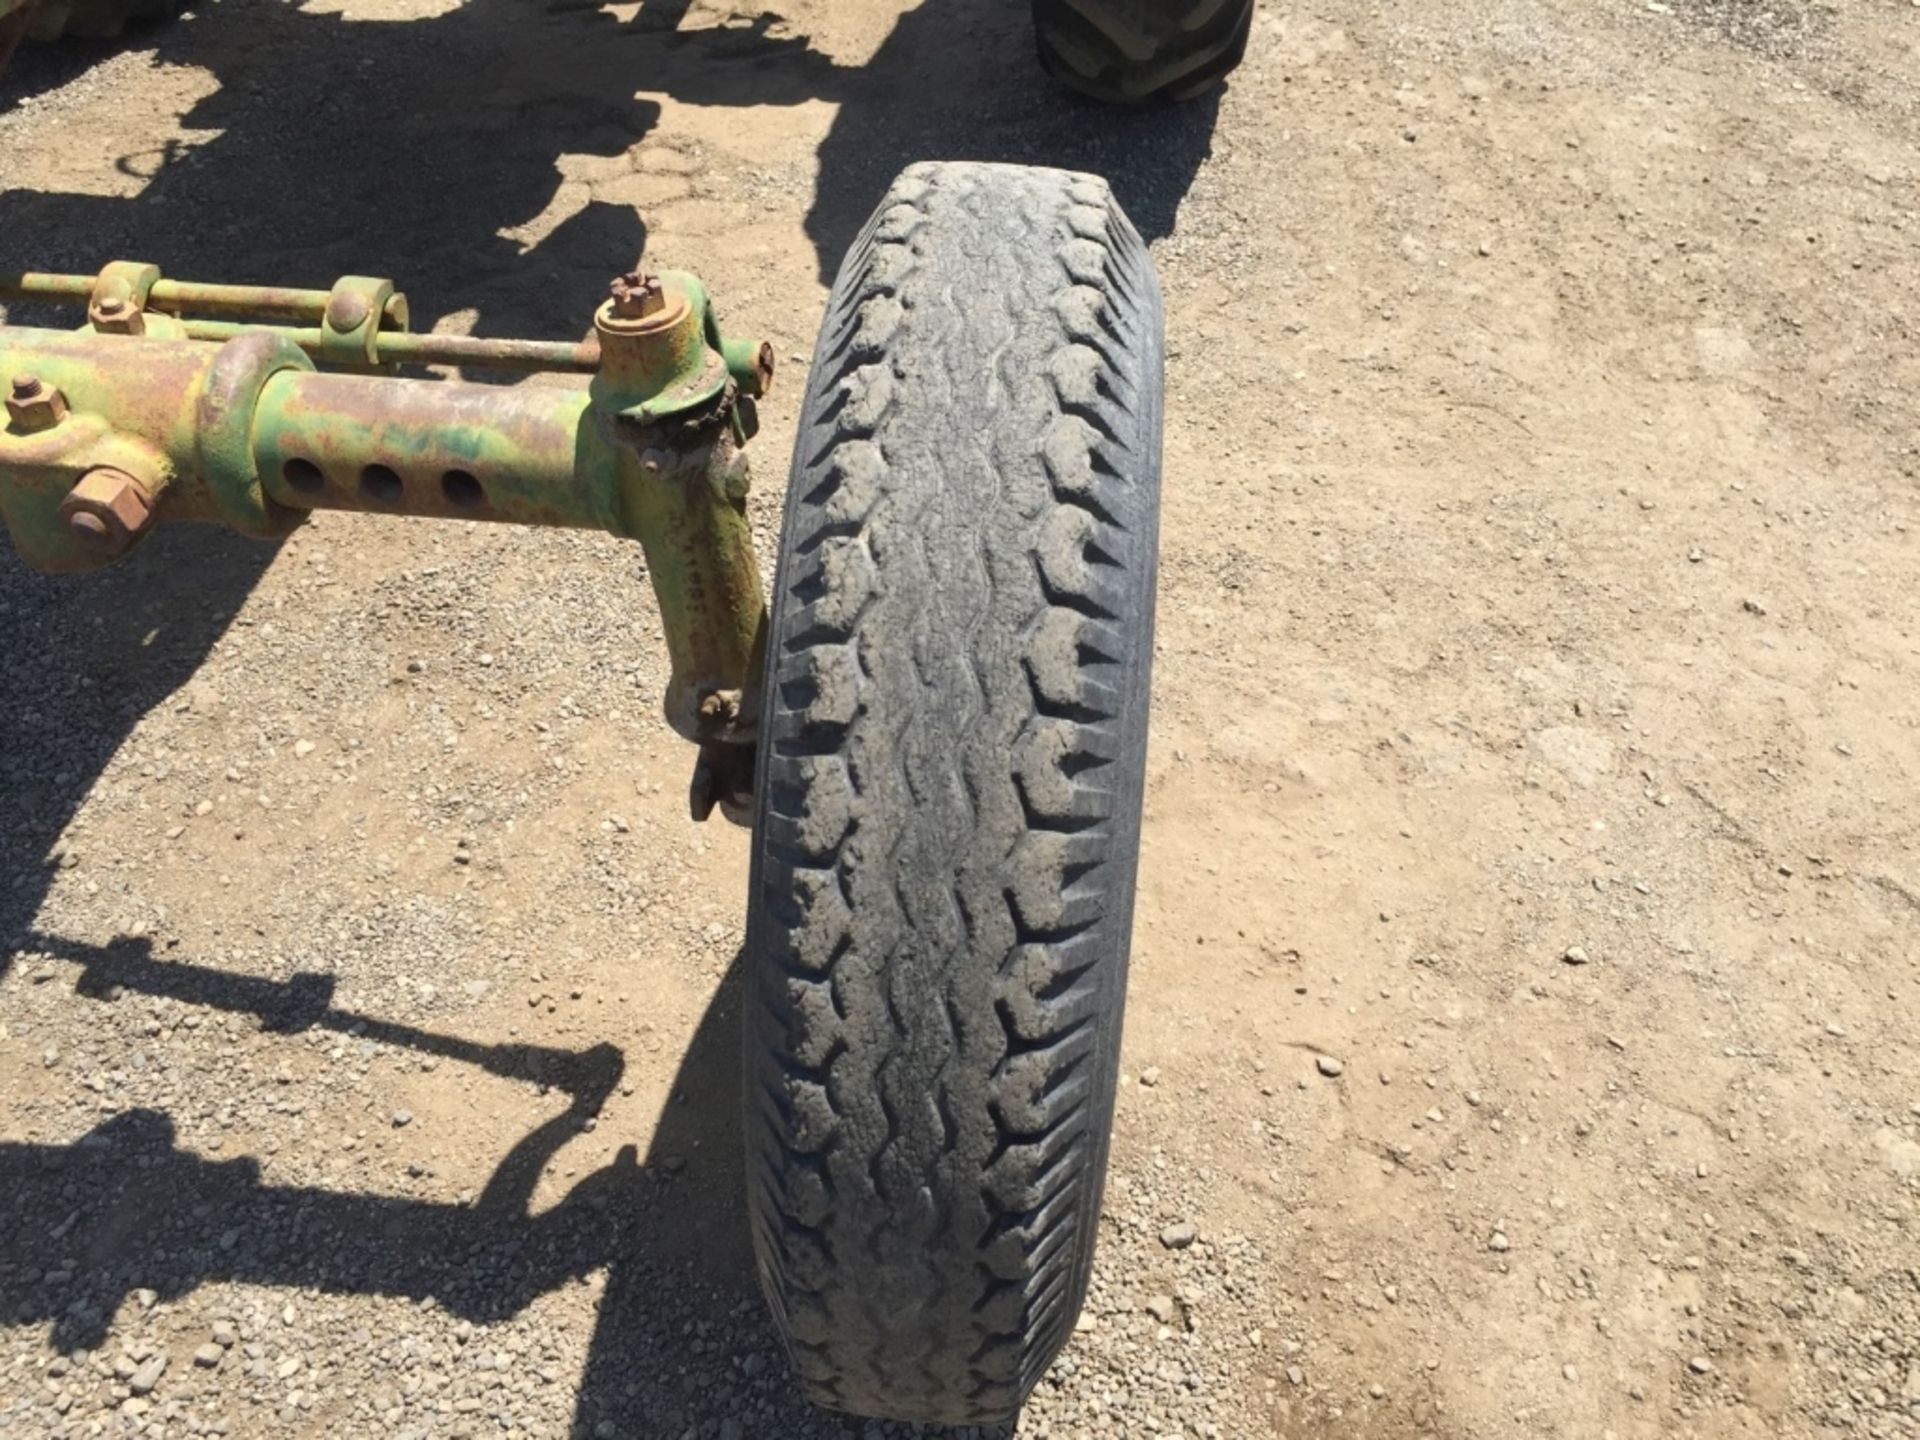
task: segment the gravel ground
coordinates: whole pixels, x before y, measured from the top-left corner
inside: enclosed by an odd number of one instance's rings
[[[423,327],[548,338],[569,333],[636,254],[705,274],[731,327],[772,338],[785,365],[757,447],[756,533],[770,545],[801,370],[839,252],[900,165],[924,157],[1040,160],[1107,173],[1153,247],[1170,296],[1170,431],[1155,729],[1129,1036],[1099,1263],[1077,1338],[1032,1399],[1019,1436],[1168,1439],[1920,1436],[1920,1096],[1916,748],[1920,22],[1905,0],[1262,5],[1250,61],[1224,96],[1168,114],[1117,116],[1048,94],[1030,66],[1024,6],[992,0],[517,8],[498,0],[223,1],[123,45],[23,55],[0,107],[0,265],[82,269],[137,254],[182,277],[324,285],[339,272],[398,276]],[[323,515],[277,549],[183,528],[86,581],[43,579],[0,557],[0,1436],[781,1437],[898,1435],[800,1407],[762,1308],[744,1224],[737,1032],[745,839],[683,817],[689,757],[657,717],[665,666],[643,576],[611,538]]]

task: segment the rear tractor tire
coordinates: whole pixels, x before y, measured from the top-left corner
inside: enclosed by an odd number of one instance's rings
[[[905,1422],[990,1425],[1010,1420],[1071,1335],[1091,1274],[1115,1094],[1144,781],[1161,445],[1162,323],[1159,286],[1143,244],[1099,178],[981,163],[909,168],[854,245],[835,286],[806,392],[774,590],[749,908],[746,1091],[750,1209],[761,1276],[796,1374],[811,1400],[838,1411]]]
[[[1062,84],[1106,102],[1132,104],[1193,99],[1214,89],[1244,58],[1255,10],[1255,0],[1033,0],[1033,14],[1042,66]]]

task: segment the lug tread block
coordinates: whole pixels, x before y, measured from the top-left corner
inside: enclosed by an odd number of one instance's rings
[[[798,1376],[816,1403],[862,1415],[923,1423],[992,1424],[1008,1420],[1069,1337],[1090,1273],[1114,1095],[1143,786],[1158,509],[1162,348],[1159,286],[1143,245],[1100,179],[1007,166],[942,163],[907,170],[852,247],[831,299],[803,412],[776,584],[748,932],[748,1136],[754,1237],[763,1280]]]
[[[1214,88],[1243,60],[1250,34],[1256,0],[1033,0],[1035,28],[1042,63],[1049,73],[1065,85],[1110,103],[1133,104],[1192,99]]]

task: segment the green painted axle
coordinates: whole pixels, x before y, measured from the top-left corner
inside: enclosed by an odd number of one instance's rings
[[[128,551],[161,519],[210,520],[262,538],[286,534],[317,508],[597,529],[639,541],[660,608],[673,670],[664,708],[675,730],[708,746],[748,743],[758,712],[751,694],[764,643],[765,607],[744,507],[749,483],[737,394],[763,388],[771,361],[763,348],[728,347],[714,326],[704,291],[692,277],[667,275],[644,298],[602,306],[591,388],[511,387],[321,372],[292,337],[270,328],[238,329],[222,342],[173,337],[186,327],[157,312],[145,333],[68,332],[0,326],[0,383],[10,376],[7,429],[0,431],[0,515],[27,562],[50,571],[92,570]],[[749,387],[736,379],[728,362],[759,366]]]

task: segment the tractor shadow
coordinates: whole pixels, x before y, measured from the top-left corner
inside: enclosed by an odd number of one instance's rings
[[[549,338],[580,329],[610,277],[645,252],[647,219],[634,205],[568,201],[561,161],[619,158],[656,130],[663,96],[693,108],[767,108],[825,101],[839,108],[823,143],[805,227],[824,281],[896,173],[915,160],[993,160],[1089,170],[1107,177],[1147,240],[1170,234],[1181,201],[1210,152],[1219,99],[1122,111],[1063,94],[1038,69],[1026,5],[1002,0],[931,0],[904,14],[866,64],[842,64],[772,13],[729,12],[723,22],[693,0],[647,0],[626,23],[587,0],[467,0],[439,15],[389,23],[256,0],[211,0],[183,21],[132,37],[150,47],[155,86],[174,68],[210,73],[218,87],[184,109],[177,134],[113,164],[140,191],[128,197],[0,187],[0,268],[95,271],[105,259],[139,257],[181,277],[322,286],[341,273],[392,275],[410,295],[417,328],[469,310],[477,333]],[[72,43],[22,52],[0,85],[0,111],[71,80],[99,50]],[[566,211],[569,217],[527,244],[542,216]],[[163,102],[154,129],[172,131]]]
[[[742,1355],[755,1355],[773,1399],[756,1399],[756,1434],[817,1432],[824,1418],[791,1394],[755,1289],[744,1214],[737,962],[712,999],[679,1068],[644,1159],[630,1146],[538,1215],[530,1204],[542,1171],[597,1115],[624,1075],[623,1052],[609,1043],[576,1052],[526,1044],[487,1045],[338,1008],[327,975],[261,981],[184,961],[157,961],[144,938],[89,947],[34,933],[36,951],[81,966],[75,994],[107,1005],[146,995],[252,1017],[263,1031],[293,1037],[317,1028],[470,1066],[566,1096],[563,1109],[515,1143],[470,1204],[268,1182],[256,1158],[212,1159],[180,1148],[169,1115],[147,1107],[120,1111],[70,1146],[0,1141],[0,1315],[8,1324],[49,1326],[50,1344],[65,1354],[102,1347],[115,1314],[137,1288],[171,1302],[220,1281],[406,1299],[478,1324],[507,1320],[552,1291],[604,1270],[607,1279],[572,1417],[574,1435],[677,1435],[709,1419],[684,1374],[711,1366],[701,1388],[734,1389]],[[688,1333],[734,1336],[724,1355],[686,1356]]]

